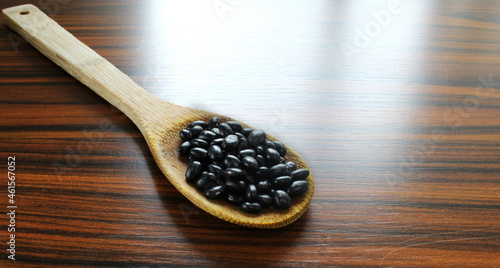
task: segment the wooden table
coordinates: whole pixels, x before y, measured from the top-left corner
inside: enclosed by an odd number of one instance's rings
[[[138,129],[121,113],[39,53],[4,24],[0,25],[0,148],[2,163],[1,193],[2,267],[38,265],[83,266],[345,266],[492,267],[500,265],[500,15],[498,1],[249,1],[211,0],[188,4],[183,1],[99,1],[41,0],[33,3],[153,94],[172,102],[228,115],[264,130],[291,146],[305,158],[314,173],[316,188],[311,206],[302,218],[286,228],[270,230],[250,229],[226,223],[200,210],[177,192],[158,169]],[[8,158],[15,157],[15,196],[8,197]],[[10,235],[15,235],[15,261],[8,260]],[[26,1],[2,0],[0,9],[20,4]],[[11,215],[15,215],[15,232],[7,231]]]

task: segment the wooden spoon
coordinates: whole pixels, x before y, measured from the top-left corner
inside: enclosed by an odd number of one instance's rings
[[[128,116],[136,125],[144,136],[158,166],[171,183],[187,198],[198,207],[211,214],[226,221],[244,226],[262,228],[276,228],[285,226],[297,220],[307,209],[311,201],[314,190],[314,182],[311,174],[307,179],[309,187],[305,194],[292,199],[292,207],[287,210],[265,209],[260,213],[255,215],[243,212],[237,207],[229,204],[224,200],[209,200],[192,185],[188,184],[185,179],[186,161],[178,155],[178,147],[182,143],[178,133],[192,121],[201,120],[208,121],[211,117],[218,116],[222,121],[235,120],[228,117],[205,111],[184,107],[164,101],[148,92],[138,85],[113,65],[77,39],[36,7],[28,4],[7,8],[2,11],[4,19],[8,26],[20,34],[37,49],[54,62]],[[300,156],[286,145],[288,152],[286,157],[287,161],[294,161],[299,168],[309,168]],[[271,141],[276,139],[268,136]]]

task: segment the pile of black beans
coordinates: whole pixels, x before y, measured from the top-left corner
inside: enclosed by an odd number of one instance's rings
[[[286,162],[284,157],[287,152],[286,147],[280,141],[268,141],[264,131],[245,128],[239,123],[235,121],[220,123],[218,117],[212,117],[209,122],[201,121],[192,122],[180,132],[180,136],[183,141],[179,148],[180,154],[188,157],[188,165],[185,175],[187,181],[194,184],[208,198],[212,199],[223,198],[229,202],[240,207],[244,211],[250,213],[258,213],[263,208],[272,206],[277,209],[288,209],[291,205],[291,198],[301,195],[307,190],[308,186],[306,179],[309,175],[309,169],[297,169],[297,165],[293,161]]]

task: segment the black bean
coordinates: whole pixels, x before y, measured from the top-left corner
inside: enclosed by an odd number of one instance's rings
[[[265,180],[258,182],[256,186],[258,192],[262,194],[265,193],[269,193],[270,189],[271,189],[271,185],[269,181],[268,180]]]
[[[260,130],[253,130],[248,136],[248,141],[250,145],[256,147],[265,143],[266,139],[266,134],[264,131]]]
[[[225,156],[224,155],[221,148],[220,147],[216,145],[213,145],[209,147],[207,151],[209,157],[215,160],[221,159]]]
[[[265,145],[266,143],[266,148],[269,148],[276,149],[276,147],[274,143],[270,141],[266,141]]]
[[[227,155],[224,160],[224,164],[226,168],[239,168],[241,164],[241,161],[235,156],[231,155]]]
[[[297,169],[297,165],[294,162],[290,161],[286,163],[288,174],[289,174],[293,171]]]
[[[210,142],[214,139],[215,139],[217,135],[213,132],[209,130],[204,130],[199,134],[198,138],[207,141],[205,142]]]
[[[255,203],[245,202],[240,205],[240,206],[242,210],[248,213],[256,213],[260,212],[261,208],[262,208],[260,204],[259,203]]]
[[[183,141],[187,141],[191,139],[190,132],[189,130],[185,129],[184,129],[180,131],[180,136]]]
[[[208,142],[202,139],[196,138],[195,138],[190,141],[192,147],[199,147],[205,149],[206,149],[210,146]]]
[[[233,134],[233,132],[230,126],[226,123],[221,123],[219,126],[220,134],[224,137],[228,135]]]
[[[208,189],[212,188],[213,187],[218,186],[218,184],[216,182],[209,179],[208,179],[205,184],[203,188],[203,192],[206,193]]]
[[[270,148],[269,148],[265,150],[264,158],[265,156],[265,161],[268,166],[272,166],[276,165],[280,163],[280,156],[277,150]]]
[[[219,185],[217,186],[212,187],[205,191],[205,196],[211,199],[213,199],[217,198],[223,193],[224,189],[224,187]]]
[[[267,180],[269,177],[269,170],[268,168],[264,166],[260,166],[256,172],[255,175],[257,179],[257,180],[261,181],[263,180]]]
[[[280,156],[284,157],[287,153],[287,150],[284,144],[279,141],[273,141],[273,142],[275,146],[277,151],[279,152]]]
[[[283,190],[289,188],[292,183],[292,178],[289,176],[279,176],[281,177],[274,178],[271,182],[272,185],[274,189],[278,189]]]
[[[301,180],[305,180],[309,175],[310,173],[308,169],[298,169],[290,173],[291,178],[292,176],[293,181]]]
[[[288,193],[290,197],[294,197],[298,196],[302,194],[307,190],[308,186],[308,185],[307,181],[303,180],[297,180],[296,182],[295,180],[287,190],[287,194]]]
[[[257,154],[262,155],[264,155],[266,147],[265,149],[265,147],[261,145],[262,146],[257,146],[256,149]]]
[[[263,195],[258,195],[257,198],[257,202],[263,207],[261,208],[269,207],[273,202],[272,198],[269,195],[265,194]]]
[[[243,134],[239,132],[235,132],[234,135],[238,136],[239,139],[243,138],[247,139],[246,138]]]
[[[227,189],[232,191],[237,192],[241,191],[245,189],[245,187],[240,187],[243,185],[239,182],[231,181],[227,181],[226,183],[226,187]],[[244,182],[242,183],[245,185],[247,185]]]
[[[281,164],[285,164],[286,162],[285,158],[284,157],[280,157],[280,162]]]
[[[189,155],[192,159],[197,160],[203,160],[207,158],[207,150],[204,149],[199,147],[195,147],[197,148],[192,148]]]
[[[236,135],[230,134],[231,135],[227,135],[222,142],[222,147],[225,151],[229,152],[230,151],[236,150],[238,146],[238,138]]]
[[[249,146],[248,142],[246,138],[240,138],[238,144],[237,150],[239,151],[244,150],[249,148]]]
[[[226,200],[231,203],[237,205],[244,201],[242,200],[244,199],[242,195],[234,193],[231,193],[226,196]]]
[[[188,165],[185,176],[187,181],[192,182],[196,180],[200,175],[202,170],[202,166],[201,162],[197,161],[193,161]]]
[[[191,139],[196,138],[198,137],[200,133],[204,130],[201,126],[195,126],[189,130],[190,132],[190,137]]]
[[[241,132],[243,130],[243,126],[238,122],[234,121],[227,121],[226,124],[228,124],[231,128],[233,130],[233,134],[235,132]]]
[[[203,191],[205,187],[205,184],[209,182],[210,180],[210,176],[209,178],[208,173],[205,173],[200,176],[196,182],[196,187],[201,191]]]
[[[203,128],[203,129],[207,128],[208,124],[204,121],[203,121],[199,120],[201,121],[196,121],[189,124],[187,128],[187,129],[191,129],[196,126],[199,126]]]
[[[214,138],[221,138],[222,136],[222,135],[219,128],[213,128],[209,131],[211,131],[217,136]]]
[[[288,174],[287,170],[287,166],[284,164],[277,164],[269,169],[269,178],[273,179],[277,177],[284,176]]]
[[[276,209],[288,209],[291,205],[291,199],[289,195],[284,191],[280,190],[276,190],[273,196],[273,204]]]
[[[238,157],[241,159],[247,156],[255,157],[256,156],[256,152],[252,149],[244,149],[246,150],[242,150],[238,153]]]
[[[265,163],[265,159],[263,155],[260,154],[255,157],[255,158],[257,161],[259,165],[259,166],[263,166],[267,165]]]
[[[227,178],[232,179],[237,178],[241,178],[243,175],[243,170],[242,170],[238,168],[226,168],[225,170],[224,168],[223,174],[227,176]]]
[[[182,143],[179,147],[179,153],[182,155],[186,156],[188,155],[191,148],[191,143],[188,141],[186,141]]]
[[[253,184],[248,184],[246,188],[245,194],[244,196],[246,201],[254,201],[257,197],[258,194],[256,186]]]
[[[217,117],[213,117],[209,120],[208,124],[208,128],[210,129],[217,128],[219,125],[219,118]]]
[[[254,184],[255,182],[255,177],[251,174],[244,172],[243,178],[246,183],[250,184]]]
[[[210,164],[206,167],[210,170],[209,171],[216,175],[222,172],[222,168],[218,165],[214,164]]]
[[[258,164],[256,159],[251,156],[245,156],[241,162],[242,166],[246,169],[250,171],[253,171],[257,169],[258,168]]]
[[[246,137],[248,137],[251,132],[255,130],[251,128],[245,128],[240,132]]]
[[[210,145],[214,145],[221,146],[224,139],[225,138],[217,138],[213,140],[212,140],[210,144]]]

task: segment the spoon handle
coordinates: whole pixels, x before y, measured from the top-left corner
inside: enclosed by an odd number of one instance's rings
[[[138,85],[129,77],[119,70],[115,66],[84,44],[49,17],[33,5],[27,4],[9,8],[2,10],[3,17],[7,25],[22,36],[38,50],[78,80],[90,88],[103,98],[126,114],[136,125],[141,126],[141,120],[144,116],[154,114],[154,109],[161,105],[162,101]]]

